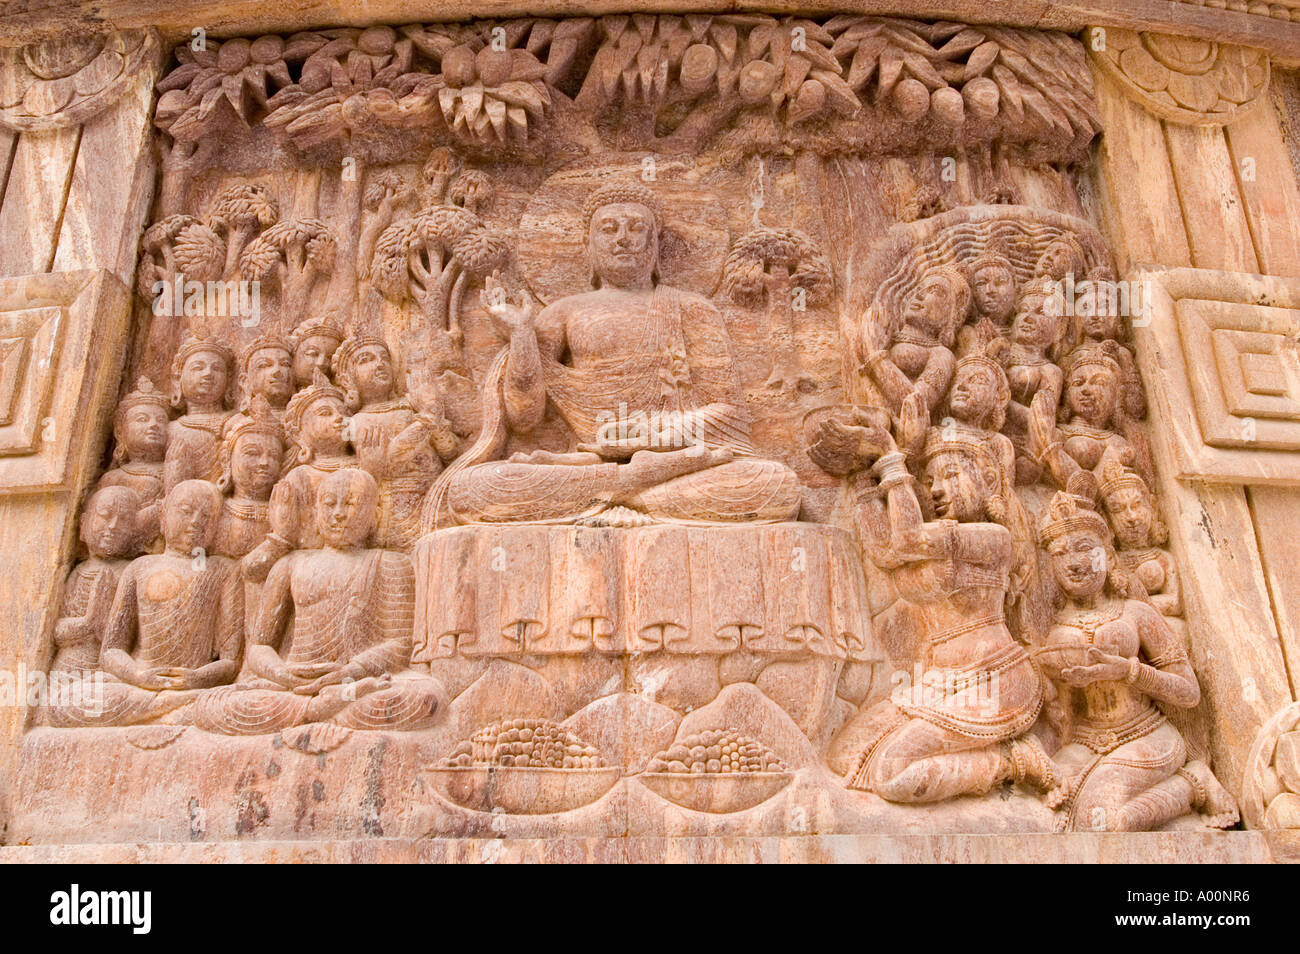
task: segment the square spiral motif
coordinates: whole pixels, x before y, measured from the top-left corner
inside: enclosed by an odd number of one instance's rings
[[[56,375],[60,334],[65,323],[61,321],[62,309],[54,306],[6,312],[0,315],[0,388],[0,457],[36,453],[41,443],[42,421],[46,416]]]
[[[1147,313],[1134,323],[1135,338],[1145,378],[1166,408],[1181,477],[1239,483],[1300,484],[1300,280],[1196,269],[1150,269],[1137,275],[1151,291]]]
[[[84,453],[97,453],[95,445],[104,439],[109,397],[120,369],[129,310],[129,294],[117,279],[105,271],[81,271],[0,279],[0,484],[9,494],[63,487]]]

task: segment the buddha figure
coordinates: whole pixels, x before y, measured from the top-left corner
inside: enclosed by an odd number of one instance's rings
[[[265,579],[275,561],[294,549],[312,549],[321,546],[314,520],[316,490],[326,475],[357,464],[346,437],[347,422],[343,391],[328,382],[323,373],[317,370],[314,384],[296,393],[287,406],[284,417],[284,425],[295,465],[275,486],[271,494],[268,515],[270,530],[265,539],[243,558],[242,571],[247,579],[260,582]]]
[[[284,339],[274,335],[262,335],[250,342],[240,353],[237,364],[237,389],[240,396],[238,412],[227,421],[225,427],[227,431],[248,418],[249,410],[254,399],[260,396],[277,416],[281,416],[295,390],[293,372],[293,347]]]
[[[1057,487],[1095,500],[1098,473],[1103,456],[1108,453],[1125,466],[1133,468],[1143,480],[1149,482],[1151,471],[1145,440],[1125,413],[1123,392],[1124,380],[1122,367],[1115,354],[1120,345],[1110,340],[1099,345],[1076,348],[1065,360],[1066,376],[1062,415],[1066,420],[1058,427],[1050,394],[1041,391],[1032,401],[1029,426],[1029,450],[1048,470]]]
[[[270,497],[283,468],[286,441],[280,421],[265,397],[260,394],[253,399],[246,413],[232,418],[222,442],[220,453],[221,475],[216,485],[225,494],[213,548],[221,556],[236,559],[243,557],[264,541],[270,529],[269,515]]]
[[[156,720],[193,701],[197,691],[233,681],[240,667],[243,633],[243,591],[233,562],[208,553],[220,514],[221,494],[211,482],[193,480],[179,483],[165,497],[163,520],[165,552],[137,557],[121,574],[105,629],[99,663],[107,679],[102,698],[77,705],[50,707],[49,720],[54,725],[127,725]]]
[[[99,479],[98,488],[121,487],[132,490],[138,496],[139,512],[137,519],[142,547],[155,552],[161,550],[161,508],[164,491],[164,461],[167,447],[170,416],[170,407],[166,396],[156,389],[150,380],[141,376],[134,390],[123,397],[117,407],[114,425],[114,448],[110,469]]]
[[[332,357],[344,338],[344,330],[328,318],[312,318],[303,322],[295,329],[289,342],[292,346],[292,365],[294,386],[299,389],[312,385],[317,369],[328,376],[330,370]]]
[[[953,349],[958,328],[962,325],[970,306],[971,292],[965,278],[959,270],[950,266],[935,266],[925,272],[904,308],[901,326],[892,335],[887,349],[875,350],[867,355],[861,369],[878,388],[891,412],[897,416],[908,395],[918,394],[927,410],[932,413],[947,392],[955,364]]]
[[[962,356],[982,347],[991,337],[1006,337],[1017,305],[1017,283],[1013,265],[1007,256],[997,251],[989,251],[968,262],[966,267],[971,293],[973,322],[958,331],[958,354]]]
[[[444,474],[425,503],[424,529],[451,523],[600,521],[617,517],[628,521],[773,522],[797,518],[802,487],[790,467],[756,457],[728,336],[719,311],[704,297],[657,281],[661,219],[655,194],[637,183],[599,188],[585,204],[586,240],[596,289],[555,300],[535,317],[530,303],[511,304],[494,276],[485,281],[484,304],[509,343],[489,373],[486,391],[500,395],[500,407],[487,407],[479,441]],[[541,449],[485,464],[504,444],[508,432],[525,437],[539,427],[549,407],[567,427],[569,447],[559,452]]]
[[[1005,524],[1012,490],[1004,466],[985,441],[969,434],[930,429],[923,454],[923,481],[937,517],[926,520],[904,458],[889,433],[828,419],[810,454],[821,467],[822,443],[831,451],[829,463],[840,470],[845,449],[878,477],[879,485],[860,496],[860,514],[871,560],[891,573],[901,597],[911,605],[924,642],[920,664],[926,672],[924,683],[853,715],[831,745],[829,762],[851,788],[871,791],[893,802],[929,803],[965,794],[981,794],[1007,779],[1029,782],[1046,793],[1051,804],[1064,796],[1051,762],[1035,738],[1027,734],[1041,707],[1041,682],[1025,649],[1011,637],[1004,611],[1015,557],[1013,535]]]
[[[409,399],[398,395],[395,367],[389,349],[380,337],[372,335],[356,335],[345,340],[333,357],[335,382],[343,389],[351,415],[351,438],[360,466],[372,474],[379,485],[379,521],[376,542],[382,548],[405,549],[418,537],[420,508],[425,495],[446,462],[455,457],[459,442],[443,412],[441,394],[425,377],[412,377],[416,386]]]
[[[80,536],[90,555],[71,570],[64,585],[60,615],[54,630],[55,653],[50,668],[50,674],[82,675],[98,669],[101,643],[119,578],[140,541],[140,500],[135,491],[123,486],[110,486],[96,491],[88,498],[81,515]]]
[[[1028,433],[1031,403],[1037,394],[1045,394],[1044,402],[1057,407],[1062,393],[1064,373],[1051,357],[1060,339],[1061,301],[1052,284],[1039,279],[1032,283],[1020,300],[1011,330],[1011,343],[1004,356],[1011,396],[1005,429],[1017,451],[1017,484],[1032,484],[1038,479],[1041,469],[1028,452]]]
[[[218,450],[223,427],[231,415],[230,405],[235,384],[233,373],[233,356],[229,348],[217,338],[189,336],[178,351],[172,365],[173,384],[172,403],[183,414],[170,423],[164,469],[164,485],[166,492],[182,481],[193,479],[215,481],[219,475]]]
[[[297,725],[327,721],[356,729],[419,729],[440,718],[446,699],[440,684],[428,675],[410,670],[415,572],[410,559],[401,553],[366,548],[377,526],[378,485],[365,470],[350,468],[334,472],[321,481],[316,497],[316,519],[321,547],[299,550],[276,563],[264,586],[257,624],[249,640],[246,670],[238,684],[206,695],[195,708],[195,724],[209,731],[231,734],[269,733]]]
[[[1177,579],[1177,571],[1172,557],[1163,547],[1168,537],[1168,531],[1158,512],[1155,500],[1147,484],[1112,455],[1107,455],[1101,464],[1099,494],[1113,531],[1120,565],[1143,585],[1151,603],[1166,617],[1182,617],[1183,609]]]
[[[1204,762],[1189,758],[1186,741],[1161,708],[1191,709],[1200,701],[1199,685],[1178,636],[1117,563],[1105,519],[1068,493],[1056,493],[1040,526],[1040,541],[1050,554],[1053,577],[1060,594],[1056,621],[1037,657],[1047,675],[1062,684],[1067,697],[1067,743],[1056,753],[1055,762],[1070,781],[1067,827],[1077,830],[1145,831],[1197,809],[1211,827],[1230,828],[1238,819],[1237,805]]]

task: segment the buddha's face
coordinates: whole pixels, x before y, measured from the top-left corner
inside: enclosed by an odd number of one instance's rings
[[[283,445],[274,435],[253,432],[243,434],[237,439],[231,452],[230,469],[231,479],[236,495],[259,500],[268,499],[280,472],[283,454]]]
[[[309,386],[314,378],[314,371],[318,369],[324,374],[328,371],[331,359],[340,344],[337,339],[328,335],[311,335],[299,342],[293,356],[293,375],[295,383],[301,387]]]
[[[270,347],[257,350],[249,358],[247,368],[247,387],[250,394],[262,394],[272,407],[283,407],[293,394],[294,378],[293,357],[286,351],[280,348]]]
[[[996,408],[998,401],[998,384],[989,368],[978,365],[968,365],[959,369],[955,375],[949,396],[949,406],[953,416],[962,421],[970,422],[981,418]]]
[[[359,349],[353,354],[350,364],[350,372],[355,388],[363,403],[388,399],[391,395],[395,379],[392,361],[387,348],[380,345],[367,345]]]
[[[1136,487],[1121,487],[1105,496],[1105,505],[1118,541],[1124,547],[1141,547],[1149,544],[1153,535],[1156,517],[1152,502],[1142,490]]]
[[[1014,276],[1010,269],[1001,265],[986,265],[972,276],[971,283],[972,294],[978,314],[998,323],[1004,323],[1013,313],[1016,301],[1016,285]]]
[[[165,455],[167,444],[167,428],[169,419],[166,410],[157,404],[142,404],[131,408],[124,416],[120,435],[128,458],[134,461],[161,461]]]
[[[1014,321],[1012,332],[1014,340],[1025,347],[1035,349],[1045,349],[1055,341],[1058,326],[1057,317],[1051,313],[1048,299],[1040,296],[1032,296],[1025,300]]]
[[[344,549],[362,546],[374,528],[377,493],[373,481],[368,481],[359,473],[345,470],[334,473],[322,483],[318,491],[316,514],[318,532],[328,546]]]
[[[134,492],[126,488],[110,487],[96,493],[90,498],[82,515],[81,536],[92,556],[100,558],[114,558],[128,556],[138,530],[136,521],[140,500]]]
[[[168,548],[186,553],[209,548],[218,515],[220,503],[214,486],[202,481],[184,481],[174,487],[167,497],[164,505],[163,526],[164,537]]]
[[[634,202],[606,204],[595,211],[590,220],[587,239],[594,270],[602,285],[618,287],[643,287],[649,284],[657,261],[658,249],[658,234],[653,213],[643,205]]]
[[[303,412],[301,426],[301,439],[308,448],[317,453],[341,453],[345,447],[346,412],[342,401],[332,396],[323,396],[312,402]]]
[[[962,316],[957,316],[953,291],[945,279],[933,275],[923,280],[917,291],[907,303],[904,318],[907,323],[941,340],[946,333],[960,322]]]
[[[1105,585],[1109,566],[1109,556],[1105,544],[1094,532],[1087,530],[1077,530],[1063,535],[1052,542],[1049,547],[1053,573],[1058,585],[1070,599],[1091,598],[1101,593]]]
[[[979,522],[985,517],[985,501],[989,493],[975,463],[964,454],[954,451],[939,453],[927,464],[924,475],[938,518],[965,522]]]
[[[203,405],[218,405],[222,402],[229,384],[229,369],[222,354],[210,351],[198,351],[187,358],[182,368],[180,379],[181,392],[188,403]]]
[[[1093,426],[1104,427],[1111,422],[1118,408],[1120,397],[1117,377],[1110,368],[1095,364],[1083,364],[1071,372],[1067,385],[1067,400],[1071,411]]]

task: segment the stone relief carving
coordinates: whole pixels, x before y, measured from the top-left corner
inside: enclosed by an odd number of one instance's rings
[[[1253,745],[1248,760],[1248,774],[1242,801],[1242,811],[1252,828],[1293,829],[1300,828],[1300,751],[1296,748],[1300,741],[1295,728],[1300,722],[1300,706],[1293,704],[1279,711],[1262,728]]]
[[[1180,414],[1173,426],[1180,475],[1237,483],[1295,484],[1294,462],[1300,436],[1300,362],[1295,344],[1300,300],[1300,286],[1295,281],[1208,270],[1166,269],[1139,272],[1132,280],[1147,291],[1147,318],[1133,329],[1136,348],[1164,348],[1182,356],[1187,368],[1151,385],[1151,399],[1194,409],[1194,414]]]
[[[129,292],[116,279],[104,272],[82,271],[4,279],[0,284],[0,476],[11,491],[61,487],[67,477],[69,457],[93,441],[94,429],[70,426],[90,395],[111,392],[116,384],[107,378],[120,366],[121,345]],[[100,316],[122,314],[105,323],[103,346],[90,344],[90,330]]]
[[[309,755],[257,790],[277,807],[295,783],[335,788],[358,758],[400,808],[357,816],[338,801],[339,830],[469,832],[609,829],[620,812],[646,831],[972,829],[1015,823],[1032,830],[1232,826],[1237,807],[1207,765],[1181,605],[1140,423],[1147,410],[1104,240],[1081,216],[1072,176],[1098,129],[1082,46],[1061,34],[880,18],[662,15],[337,29],[179,47],[154,116],[166,155],[154,222],[143,236],[136,294],[143,323],[115,420],[112,458],[81,518],[87,553],[68,575],[51,670],[75,674],[89,697],[44,706],[23,744],[14,831],[35,824],[32,772],[60,737],[89,759],[215,754],[236,778],[274,747]]]
[[[159,55],[159,38],[150,29],[79,33],[5,49],[0,59],[0,126],[23,131],[38,131],[76,125],[103,111],[123,93],[135,76]]]
[[[1093,28],[1093,41],[1089,47],[1093,59],[1137,101],[1157,116],[1178,123],[1193,125],[1225,125],[1263,99],[1269,86],[1270,60],[1262,51],[1205,40],[1115,28]]]

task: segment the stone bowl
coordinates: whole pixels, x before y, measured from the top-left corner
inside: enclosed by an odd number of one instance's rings
[[[622,777],[620,768],[554,768],[483,765],[461,766],[430,766],[424,768],[437,790],[452,803],[477,811],[490,812],[498,809],[511,815],[530,815],[566,812],[591,803],[603,796]]]
[[[647,772],[638,776],[641,783],[667,801],[698,812],[723,814],[741,811],[754,807],[769,799],[787,785],[793,776],[787,772],[685,773]]]

